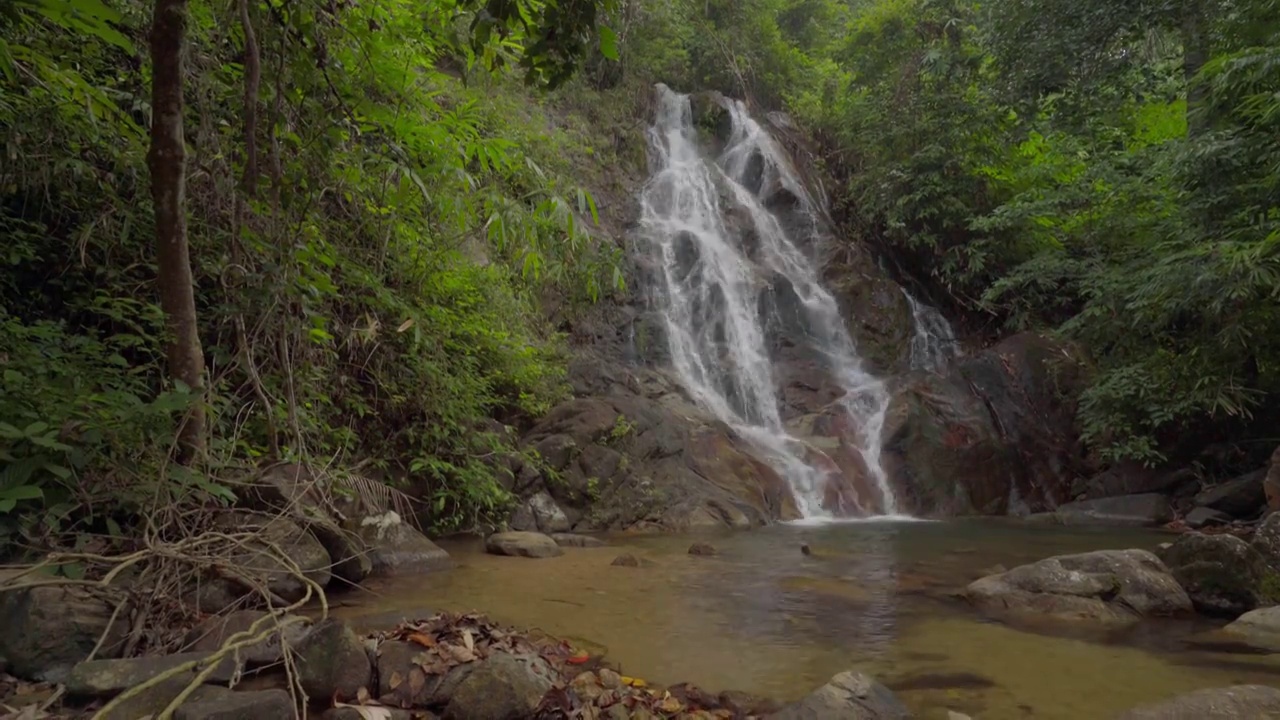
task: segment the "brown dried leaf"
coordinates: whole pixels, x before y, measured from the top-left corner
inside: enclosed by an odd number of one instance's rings
[[[437,644],[435,638],[429,635],[420,632],[410,633],[406,640],[428,648],[434,647]]]
[[[403,683],[404,679],[402,675],[399,672],[393,671],[388,682],[390,689],[394,691],[399,685]]]

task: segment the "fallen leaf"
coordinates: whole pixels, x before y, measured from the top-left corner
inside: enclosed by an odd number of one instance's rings
[[[395,690],[404,680],[402,675],[398,672],[393,671],[389,679],[388,683],[390,690]]]
[[[371,696],[367,688],[362,686],[357,692],[356,699],[359,704],[363,705],[367,703],[371,700]]]
[[[589,654],[585,650],[579,651],[564,660],[566,663],[578,665],[586,663],[590,658]]]
[[[407,639],[409,641],[428,648],[436,646],[436,640],[431,636],[421,633],[416,632],[409,635]]]
[[[333,707],[344,708],[353,708],[363,720],[392,720],[393,715],[390,709],[381,707],[376,707],[336,703]]]
[[[621,682],[628,686],[638,688],[644,688],[648,686],[646,681],[642,679],[625,676],[621,676]]]
[[[475,644],[471,631],[468,629],[464,629],[462,633],[464,645],[468,650],[474,650]]]

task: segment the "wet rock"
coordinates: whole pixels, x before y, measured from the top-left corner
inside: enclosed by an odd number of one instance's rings
[[[1157,526],[1165,524],[1172,520],[1174,516],[1169,500],[1165,495],[1154,493],[1111,497],[1066,503],[1058,507],[1055,511],[1062,524],[1100,524],[1146,526]]]
[[[739,691],[727,691],[720,693],[718,698],[720,706],[734,713],[734,717],[755,716],[761,716],[776,712],[782,708],[777,702]]]
[[[278,718],[282,719],[296,717],[296,710],[288,692],[281,689],[254,691],[236,691],[221,687],[205,686],[196,691],[174,714],[174,720],[262,720]]]
[[[428,675],[416,660],[425,651],[422,647],[413,643],[401,641],[384,641],[378,645],[377,656],[378,699],[385,704],[402,707],[436,707],[446,702],[454,689],[471,669],[472,665],[458,665],[443,675]]]
[[[1273,606],[1250,611],[1242,615],[1223,629],[1224,633],[1253,647],[1280,653],[1280,606]]]
[[[649,567],[654,565],[654,562],[646,558],[641,558],[629,553],[625,553],[615,558],[611,564],[612,566],[625,567]]]
[[[1054,557],[1014,568],[1008,572],[979,579],[967,587],[964,597],[981,610],[994,613],[1043,615],[1070,620],[1083,619],[1113,623],[1130,623],[1141,617],[1182,615],[1191,612],[1191,600],[1158,557],[1143,549],[1101,551]]]
[[[1240,685],[1231,687],[1204,689],[1178,696],[1171,699],[1133,709],[1121,715],[1118,720],[1238,720],[1280,717],[1280,689],[1256,685]]]
[[[394,510],[378,515],[369,515],[359,521],[358,533],[360,538],[368,549],[373,573],[380,575],[397,575],[425,573],[450,567],[453,563],[448,553],[406,522]]]
[[[1262,469],[1207,489],[1196,495],[1195,500],[1196,505],[1220,511],[1237,518],[1250,518],[1255,516],[1266,503],[1264,481],[1268,470]]]
[[[1267,506],[1270,511],[1280,510],[1280,446],[1276,447],[1271,456],[1264,483],[1264,494],[1267,502]]]
[[[546,533],[555,533],[566,532],[571,529],[571,524],[565,513],[547,492],[538,492],[521,504],[513,514],[510,527],[518,531],[532,531]]]
[[[121,612],[112,624],[113,607],[103,599],[81,588],[68,586],[45,586],[0,592],[0,654],[6,658],[13,674],[31,680],[60,682],[75,664],[85,660],[105,633],[106,637],[96,657],[108,659],[120,656],[128,629],[128,611]]]
[[[190,631],[186,639],[186,650],[193,652],[212,652],[218,650],[227,639],[236,634],[250,630],[255,623],[269,614],[263,611],[246,610],[232,612],[226,615],[212,616]],[[308,619],[289,624],[266,640],[238,651],[240,660],[251,666],[275,663],[282,658],[282,633],[284,641],[294,646],[306,633],[311,621]],[[286,615],[270,623],[287,621],[295,617]],[[260,629],[267,630],[271,625],[263,625]]]
[[[1236,617],[1262,604],[1262,584],[1266,571],[1266,564],[1259,552],[1239,538],[1231,535],[1206,535],[1198,533],[1189,533],[1181,536],[1166,550],[1161,553],[1161,557],[1179,583],[1184,587],[1198,611],[1207,615],[1226,617]]]
[[[799,701],[785,707],[769,716],[773,720],[893,720],[910,718],[911,714],[889,690],[868,676],[860,673],[844,672],[835,676],[825,685]]]
[[[586,535],[567,533],[554,533],[550,536],[557,544],[563,547],[590,548],[599,547],[603,547],[608,544],[602,539]]]
[[[1257,529],[1251,542],[1252,546],[1259,552],[1267,564],[1270,571],[1274,573],[1280,573],[1280,513],[1272,513],[1266,517]]]
[[[546,558],[562,555],[563,551],[551,537],[540,533],[528,532],[505,532],[491,534],[486,540],[486,551],[492,554],[517,557],[538,558]]]
[[[1233,518],[1229,515],[1220,511],[1205,507],[1197,507],[1186,514],[1184,520],[1188,527],[1195,529],[1230,524]]]
[[[96,660],[78,663],[69,673],[65,682],[68,693],[74,697],[86,698],[114,696],[157,675],[189,662],[204,660],[213,654],[205,652],[190,652],[171,655],[121,659]],[[213,684],[229,682],[237,668],[236,661],[228,657],[219,662],[205,682]],[[203,669],[203,664],[181,674],[184,686]]]
[[[557,678],[555,671],[542,658],[532,655],[495,654],[472,665],[470,670],[453,691],[443,714],[444,720],[520,720],[531,716],[546,692],[551,689]]]
[[[707,543],[695,542],[690,547],[688,550],[688,554],[698,556],[713,556],[718,554],[717,548]]]
[[[302,688],[309,698],[317,701],[337,696],[347,699],[355,698],[361,688],[369,688],[373,678],[373,668],[363,643],[350,627],[338,620],[330,618],[315,625],[301,640],[296,647],[298,677]]]

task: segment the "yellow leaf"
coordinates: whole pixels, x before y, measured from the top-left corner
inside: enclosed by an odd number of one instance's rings
[[[642,679],[625,676],[621,676],[622,683],[628,686],[638,688],[643,688],[647,687],[647,683]]]
[[[389,688],[394,691],[403,681],[402,675],[398,672],[393,672],[389,679]]]
[[[414,320],[410,318],[405,320],[402,324],[398,326],[397,331],[399,333],[403,333],[414,325]]]

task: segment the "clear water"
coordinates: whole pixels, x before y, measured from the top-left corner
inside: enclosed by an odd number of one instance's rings
[[[910,345],[909,363],[912,369],[936,373],[941,371],[951,359],[959,354],[959,346],[952,327],[943,315],[934,308],[917,300],[904,288],[903,293],[908,301],[913,316],[913,333]]]
[[[831,516],[823,501],[830,464],[812,462],[821,451],[790,435],[784,427],[766,329],[767,309],[779,293],[785,293],[800,315],[791,321],[803,327],[812,350],[825,360],[844,394],[840,402],[858,430],[858,446],[880,498],[858,498],[861,514],[896,514],[897,504],[880,460],[881,434],[890,397],[883,382],[866,372],[841,318],[834,298],[819,283],[814,265],[802,250],[819,241],[819,210],[779,147],[738,101],[727,102],[732,131],[719,158],[707,158],[699,145],[689,98],[658,85],[658,110],[648,134],[652,174],[641,194],[640,233],[662,269],[658,297],[675,374],[700,406],[747,438],[790,484],[801,514],[811,519]],[[774,212],[781,202],[790,223]]]
[[[1280,683],[1280,656],[1237,654],[1199,642],[1213,627],[1197,622],[1147,622],[1127,631],[1089,632],[1078,626],[1012,627],[980,617],[950,595],[997,563],[1009,566],[1061,553],[1120,547],[1153,547],[1168,536],[1142,531],[1048,528],[991,521],[927,523],[863,522],[804,527],[778,526],[746,533],[707,537],[619,537],[610,548],[566,549],[565,556],[540,560],[484,555],[478,542],[443,542],[460,566],[445,573],[382,582],[337,601],[336,614],[370,628],[438,610],[479,610],[509,624],[545,630],[612,659],[627,673],[661,683],[691,682],[710,690],[738,689],[783,700],[800,697],[844,669],[861,668],[889,685],[922,718],[945,718],[949,708],[983,720],[1108,718],[1128,708],[1198,688],[1250,682]],[[611,561],[624,551],[654,560],[651,567],[612,567]],[[721,553],[713,557],[689,556],[686,551],[693,540],[713,543]],[[801,542],[811,545],[812,556],[801,555]]]

